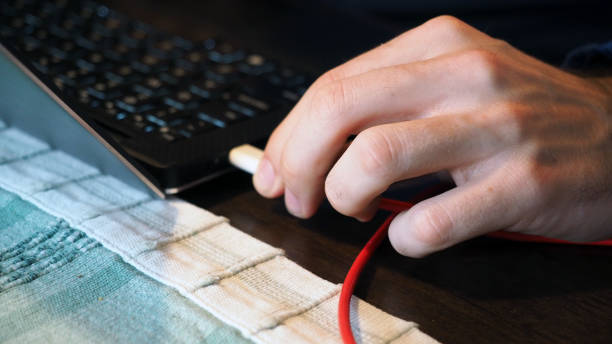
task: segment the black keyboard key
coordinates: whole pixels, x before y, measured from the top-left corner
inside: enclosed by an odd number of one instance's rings
[[[65,90],[68,86],[64,81],[63,79],[56,76],[57,77],[54,77],[52,81],[55,86],[59,89],[61,90]]]
[[[275,65],[271,62],[267,60],[262,56],[258,54],[249,54],[244,61],[238,64],[238,69],[245,74],[254,75],[258,76],[267,73],[274,71]]]
[[[168,57],[174,54],[176,48],[174,42],[170,39],[162,39],[156,41],[152,43],[152,45],[149,50],[152,54],[162,56],[160,57],[164,58]]]
[[[228,108],[234,111],[242,114],[249,117],[253,117],[257,115],[258,111],[254,108],[248,105],[239,102],[233,101],[231,101],[227,103]]]
[[[253,109],[257,112],[267,112],[271,110],[271,105],[267,101],[260,99],[254,97],[243,93],[239,93],[233,96],[233,97],[236,102],[243,104]]]
[[[83,56],[82,51],[78,49],[76,45],[73,41],[69,40],[64,40],[58,39],[51,43],[53,44],[46,43],[46,51],[51,55],[59,58],[64,60],[67,59],[77,59]]]
[[[124,112],[120,112],[113,116],[116,121],[123,121],[128,118],[128,117],[130,114]]]
[[[136,60],[132,62],[132,67],[136,70],[143,73],[148,74],[156,73],[164,70],[168,69],[168,65],[167,65],[166,61],[159,58],[150,54],[145,54]]]
[[[70,67],[60,59],[56,57],[40,52],[36,52],[28,55],[33,66],[39,71],[45,74],[55,75]]]
[[[180,90],[168,96],[164,97],[164,103],[170,106],[182,111],[196,108],[199,104],[199,100],[192,93],[187,90]]]
[[[245,53],[243,50],[234,48],[230,45],[226,43],[222,43],[215,46],[212,51],[209,52],[209,59],[214,62],[224,64],[228,64],[236,62],[241,60],[245,57]]]
[[[105,101],[102,106],[101,109],[102,110],[101,112],[107,116],[114,116],[119,113],[120,110],[118,109],[113,101]]]
[[[62,39],[70,39],[72,35],[70,31],[68,31],[59,25],[55,24],[52,24],[49,28],[49,33],[53,36]]]
[[[211,38],[209,38],[199,43],[197,46],[204,48],[207,51],[211,51],[215,49],[215,48],[218,44],[216,40]]]
[[[164,36],[152,42],[149,48],[149,52],[155,55],[159,56],[163,58],[177,58],[185,54],[185,53],[193,48],[193,44],[186,40],[179,37]]]
[[[183,57],[177,61],[177,65],[178,65],[184,68],[196,71],[197,70],[201,70],[206,64],[206,54],[202,51],[193,51],[188,53]]]
[[[174,85],[176,85],[187,82],[195,78],[196,74],[193,70],[187,69],[180,66],[174,66],[163,72],[158,76],[167,83]]]
[[[147,121],[146,117],[141,114],[124,112],[119,112],[112,116],[110,121],[104,119],[103,124],[110,124],[112,127],[128,137],[141,137],[146,134],[154,133],[160,128],[155,124]]]
[[[31,35],[31,37],[41,41],[44,41],[50,38],[49,35],[50,37],[48,30],[45,28],[37,28]]]
[[[32,13],[36,16],[43,22],[47,22],[53,18],[58,16],[60,11],[59,10],[55,5],[48,3],[44,3]]]
[[[131,113],[150,111],[158,106],[156,99],[152,99],[146,95],[140,94],[129,94],[121,97],[115,100],[115,105],[119,108]]]
[[[202,120],[198,118],[183,119],[182,122],[178,122],[172,123],[174,131],[185,138],[190,138],[201,134],[209,131],[217,127],[209,122]]]
[[[213,99],[218,98],[221,94],[227,87],[224,85],[214,81],[215,80],[201,80],[197,81],[190,85],[190,91],[195,94],[201,97],[208,99]]]
[[[166,95],[170,92],[168,87],[163,81],[158,78],[153,76],[147,77],[139,83],[132,85],[133,90],[139,93],[143,93],[151,96],[155,96],[160,97]]]
[[[134,70],[131,66],[127,65],[121,65],[113,68],[113,69],[106,71],[104,75],[108,79],[113,80],[119,83],[126,84],[138,82],[142,80],[143,76],[139,73]]]
[[[102,100],[109,100],[114,99],[118,97],[123,93],[124,89],[117,83],[111,80],[103,80],[102,78],[98,78],[98,81],[93,84],[86,89],[89,95],[95,98]]]
[[[174,36],[173,35],[172,40],[175,46],[182,49],[186,51],[191,51],[194,47],[194,45],[192,41],[183,38],[179,36]]]
[[[248,117],[235,111],[229,110],[225,104],[218,102],[205,104],[196,110],[196,116],[200,119],[208,122],[218,127],[224,128],[234,123],[247,119]]]
[[[29,13],[23,17],[24,19],[25,24],[31,26],[39,26],[42,24],[42,20],[39,17]]]
[[[133,48],[143,48],[147,46],[151,42],[152,38],[152,29],[147,26],[143,24],[138,23],[128,30],[125,34],[120,36],[121,43]]]
[[[75,39],[76,44],[88,50],[97,52],[106,49],[108,45],[112,44],[112,41],[106,37],[95,31],[90,31],[92,32],[78,33]]]
[[[81,58],[77,60],[77,66],[80,68],[92,71],[103,71],[111,69],[114,65],[104,57],[102,53],[98,52],[92,52]]]
[[[119,16],[113,15],[115,16],[109,16],[97,22],[93,25],[93,29],[102,36],[111,37],[115,36],[123,27],[124,24]]]
[[[57,78],[61,79],[63,84],[70,87],[82,87],[87,86],[95,82],[96,78],[96,75],[91,73],[87,70],[75,68],[70,68],[58,74],[56,77]]]
[[[41,41],[33,38],[31,37],[24,37],[24,39],[20,40],[15,44],[17,49],[27,54],[33,53],[42,50],[43,47]]]
[[[82,89],[77,92],[77,100],[82,104],[94,109],[99,108],[103,105],[102,101],[99,100],[90,96],[86,89]]]
[[[158,128],[153,132],[156,138],[167,143],[170,143],[186,137],[179,135],[171,128],[167,126],[163,126]]]
[[[84,21],[83,19],[76,15],[72,16],[68,15],[58,21],[57,26],[59,28],[66,31],[71,33],[76,31],[80,28]]]
[[[239,78],[239,74],[236,66],[231,64],[216,64],[212,66],[206,72],[206,77],[220,83],[224,83],[226,84],[231,83],[235,81]]]
[[[154,117],[169,123],[174,120],[182,118],[191,116],[191,113],[183,112],[173,107],[163,107],[163,106],[147,112],[145,112],[145,115],[150,115]]]
[[[109,47],[102,52],[108,59],[118,62],[127,62],[132,60],[137,57],[137,51],[122,43],[113,43]]]
[[[86,21],[88,21],[94,17],[96,13],[96,9],[95,6],[92,6],[92,3],[84,3],[82,7],[74,9],[74,14],[79,17]]]
[[[157,125],[147,120],[146,117],[141,114],[133,114],[128,116],[128,121],[125,123],[129,124],[136,135],[140,134],[153,133],[158,129]]]
[[[149,122],[157,126],[162,127],[166,126],[171,127],[177,127],[185,123],[186,119],[179,116],[170,115],[168,111],[164,109],[165,110],[161,110],[143,113],[145,119]],[[180,112],[176,112],[176,114],[183,114],[183,117],[188,117],[187,113]]]
[[[167,126],[168,124],[166,120],[155,116],[156,115],[150,114],[149,114],[145,116],[146,120],[160,127]]]

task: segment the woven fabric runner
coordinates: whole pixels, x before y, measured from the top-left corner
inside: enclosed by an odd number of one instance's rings
[[[171,288],[163,285],[142,273],[80,231],[71,227],[63,220],[48,214],[16,195],[0,189],[0,343],[195,343],[199,342],[237,344],[253,343],[244,337],[234,328],[224,323]]]
[[[37,233],[62,238],[70,237],[70,243],[79,251],[91,251],[98,242],[121,257],[125,262],[158,281],[172,288],[225,323],[238,329],[243,336],[258,343],[340,343],[336,316],[340,286],[320,278],[286,258],[283,251],[260,241],[231,226],[227,219],[178,199],[157,200],[110,177],[62,152],[51,149],[48,145],[14,128],[7,128],[0,124],[0,187],[15,194],[65,223],[65,228],[60,226],[51,234]],[[434,339],[419,331],[415,323],[398,319],[354,297],[351,318],[357,341],[365,343],[437,343]],[[86,237],[71,231],[70,227],[86,233]],[[58,234],[58,230],[69,231]]]

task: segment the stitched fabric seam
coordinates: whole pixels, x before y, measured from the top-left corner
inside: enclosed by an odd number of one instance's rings
[[[0,160],[0,165],[5,165],[20,161],[26,160],[31,158],[51,152],[52,150],[48,148],[38,151],[18,157],[1,161]]]
[[[63,182],[58,183],[48,187],[36,191],[36,193],[41,192],[45,192],[60,188],[69,184],[76,183],[80,183],[89,180],[90,180],[103,175],[102,174],[98,172],[90,175],[86,175],[78,178],[70,179],[68,180],[69,176],[60,176],[68,179]]]

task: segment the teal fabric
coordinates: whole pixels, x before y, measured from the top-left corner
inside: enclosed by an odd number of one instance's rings
[[[15,195],[0,189],[0,343],[64,343],[69,342],[120,343],[251,343],[233,328],[226,325],[170,288],[159,283],[139,272],[116,255],[79,231],[69,227],[63,220],[50,216]]]

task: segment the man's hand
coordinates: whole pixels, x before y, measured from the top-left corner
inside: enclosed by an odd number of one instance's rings
[[[458,187],[426,200],[395,218],[389,232],[391,243],[403,255],[419,257],[491,231],[503,229],[570,240],[588,241],[612,237],[612,88],[602,80],[589,80],[562,71],[524,54],[502,41],[491,38],[453,17],[443,16],[434,19],[324,74],[314,83],[287,117],[272,134],[254,179],[255,188],[265,197],[278,197],[284,193],[286,206],[293,215],[304,218],[312,216],[325,195],[336,210],[364,221],[370,219],[376,211],[379,196],[393,182],[442,170],[449,170]],[[346,141],[351,134],[357,136],[347,148]]]

